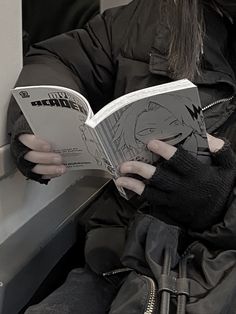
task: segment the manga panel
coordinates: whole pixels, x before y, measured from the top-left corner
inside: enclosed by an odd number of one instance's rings
[[[116,169],[123,161],[132,160],[137,160],[149,163],[155,162],[158,158],[147,149],[147,143],[152,139],[158,139],[163,141],[172,145],[181,145],[193,155],[204,162],[209,162],[209,152],[204,121],[199,96],[196,87],[190,88],[158,95],[147,97],[134,102],[115,112],[100,123],[96,128],[97,133],[102,141],[104,147]]]

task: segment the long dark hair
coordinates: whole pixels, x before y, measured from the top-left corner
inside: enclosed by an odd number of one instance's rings
[[[201,73],[201,58],[203,51],[204,21],[202,0],[161,0],[162,9],[164,11],[161,17],[166,18],[170,32],[170,41],[168,55],[169,67],[173,74],[173,77],[177,79],[186,78],[192,80],[196,74]]]

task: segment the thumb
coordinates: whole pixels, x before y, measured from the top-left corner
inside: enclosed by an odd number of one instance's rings
[[[224,145],[225,142],[221,139],[215,137],[207,133],[207,137],[209,148],[211,153],[215,153],[221,149]]]

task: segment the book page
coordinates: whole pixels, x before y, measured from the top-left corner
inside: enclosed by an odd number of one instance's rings
[[[88,102],[82,95],[67,88],[51,86],[34,86],[30,87],[15,88],[12,93],[26,118],[34,134],[47,141],[52,145],[53,151],[61,154],[63,158],[63,162],[70,170],[87,169],[103,169],[103,165],[101,161],[103,157],[103,152],[96,135],[93,130],[87,127],[84,123],[88,116],[92,117],[93,114]]]
[[[164,94],[172,91],[176,91],[188,88],[194,87],[195,85],[187,79],[178,80],[173,82],[167,83],[146,88],[129,93],[122,96],[114,100],[105,106],[90,119],[87,119],[86,123],[92,127],[96,127],[101,121],[105,119],[110,115],[126,106],[128,106],[138,100],[160,94]]]
[[[204,121],[199,97],[197,87],[190,87],[184,89],[166,92],[161,94],[154,95],[135,101],[112,114],[102,121],[95,128],[99,136],[102,140],[105,149],[113,163],[114,168],[118,171],[120,163],[129,160],[136,160],[151,164],[157,161],[157,156],[150,152],[147,148],[147,143],[152,139],[158,139],[175,146],[181,145],[195,157],[204,162],[209,162],[209,152]]]

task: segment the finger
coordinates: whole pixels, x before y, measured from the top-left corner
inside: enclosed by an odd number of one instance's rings
[[[129,162],[124,162],[120,167],[119,169],[122,174],[132,173],[133,174],[137,174],[143,177],[143,178],[150,179],[153,175],[155,172],[156,168],[153,166],[152,165],[141,162],[135,161],[127,161]]]
[[[141,195],[143,192],[145,188],[145,184],[142,182],[136,179],[131,178],[127,177],[120,177],[115,181],[118,186],[125,188],[134,192],[139,195]]]
[[[148,144],[147,146],[149,150],[150,150],[156,154],[162,157],[167,160],[169,160],[175,153],[177,149],[177,148],[164,142],[157,140],[151,140]]]
[[[41,177],[44,179],[49,180],[50,180],[54,178],[60,177],[62,175],[45,175]]]
[[[51,145],[46,141],[32,134],[23,134],[19,136],[20,143],[21,142],[26,146],[33,150],[37,151],[48,152],[51,150]]]
[[[213,162],[214,162],[214,165],[219,166],[226,169],[232,169],[232,171],[235,167],[236,161],[236,156],[234,152],[231,147],[230,143],[228,140],[224,141],[222,140],[209,135],[209,138],[211,142],[211,144],[209,144],[210,149],[212,153],[211,157]],[[214,146],[213,148],[211,147]]]
[[[59,154],[54,153],[50,152],[43,152],[33,151],[34,150],[30,151],[23,157],[27,160],[34,163],[44,164],[59,165],[63,163],[62,158],[63,157]]]
[[[32,169],[32,173],[33,172],[37,174],[40,174],[45,176],[45,175],[59,176],[65,173],[66,171],[66,166],[62,165],[58,166],[52,165],[46,165],[38,164]]]
[[[207,134],[207,137],[209,148],[212,153],[216,153],[218,151],[223,147],[225,142],[221,139],[215,137],[209,134]]]

